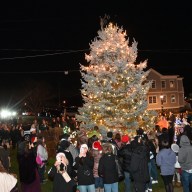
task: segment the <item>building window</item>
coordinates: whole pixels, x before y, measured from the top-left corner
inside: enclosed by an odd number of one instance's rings
[[[166,82],[167,81],[163,80],[162,79],[161,84],[162,89],[165,89],[166,87]]]
[[[148,101],[149,104],[152,104],[157,103],[157,97],[155,96],[149,96]]]
[[[175,103],[176,101],[175,95],[171,95],[171,103]]]
[[[170,84],[170,88],[174,88],[175,84],[174,86],[174,81],[171,80],[169,83]]]
[[[154,89],[156,88],[156,81],[154,80],[152,80],[152,83],[151,88]]]
[[[167,103],[167,96],[165,95],[163,95],[163,103]]]

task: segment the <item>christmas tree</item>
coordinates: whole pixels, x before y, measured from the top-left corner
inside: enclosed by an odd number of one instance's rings
[[[111,130],[113,129],[133,132],[140,127],[146,129],[154,127],[154,115],[153,111],[147,111],[147,94],[151,84],[146,78],[149,72],[143,70],[148,66],[146,61],[136,64],[137,52],[137,43],[134,39],[133,42],[130,46],[128,37],[127,39],[126,31],[116,25],[110,23],[105,27],[101,26],[101,30],[98,31],[98,35],[90,45],[90,53],[85,55],[85,58],[88,64],[87,66],[80,64],[82,79],[82,87],[81,91],[84,102],[83,107],[78,109],[79,114],[76,117],[78,121],[82,122],[81,126],[90,129],[97,125],[100,129]]]

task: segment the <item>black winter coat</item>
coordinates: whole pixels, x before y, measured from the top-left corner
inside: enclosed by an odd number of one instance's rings
[[[115,159],[115,155],[111,154],[104,154],[100,159],[99,163],[98,172],[99,176],[103,178],[103,183],[106,184],[111,184],[117,182],[118,182],[118,173],[116,167]]]
[[[78,157],[80,156],[76,157],[75,162],[74,169],[77,170],[77,175],[78,185],[90,185],[95,184],[95,180],[93,175],[93,171],[94,161],[93,157],[92,157],[87,154],[87,156],[85,157],[80,157],[82,158]],[[84,174],[85,170],[88,174],[89,173],[88,175]]]
[[[130,167],[132,152],[132,148],[130,144],[128,144],[124,146],[118,151],[118,156],[119,156],[121,160],[122,158],[122,167],[124,171],[129,172],[130,172]]]
[[[134,181],[139,182],[143,182],[145,183],[150,181],[149,168],[148,170],[149,155],[149,151],[148,151],[146,146],[142,145],[138,145],[133,151],[131,161],[131,170],[130,170],[133,177]]]
[[[153,154],[154,157],[152,158],[155,159],[156,157],[156,148],[153,142],[154,141],[149,140],[148,145],[149,145],[149,149]]]
[[[18,154],[17,156],[19,167],[19,171],[20,181],[26,184],[29,184],[35,181],[36,177],[37,164],[36,163],[36,157],[32,150],[31,149],[29,153]]]

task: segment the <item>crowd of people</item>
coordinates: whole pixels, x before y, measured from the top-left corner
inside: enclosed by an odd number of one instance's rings
[[[70,125],[63,117],[61,121],[54,119],[48,125],[44,119],[40,126],[36,119],[31,125],[31,136],[29,141],[26,141],[23,136],[22,128],[20,124],[13,126],[9,129],[5,123],[0,124],[0,178],[1,176],[0,184],[4,192],[6,192],[20,188],[22,192],[41,192],[41,185],[46,184],[48,179],[52,181],[53,187],[53,192],[94,192],[119,192],[119,182],[123,181],[125,185],[124,191],[129,192],[133,191],[138,192],[151,192],[154,185],[158,183],[161,176],[166,192],[174,192],[174,181],[177,186],[182,187],[184,192],[192,192],[192,129],[190,125],[191,121],[189,114],[179,115],[174,116],[171,112],[167,116],[161,114],[154,128],[147,131],[142,128],[138,128],[132,136],[127,133],[108,131],[106,135],[101,135],[99,127],[95,126],[93,129],[88,131],[82,127],[76,126],[78,125],[73,118]],[[64,128],[68,126],[72,126],[71,130],[60,135],[56,148],[55,157],[55,161],[48,171],[47,164],[49,161],[49,151],[46,145],[46,139],[43,135],[43,132],[56,127]],[[10,153],[12,149],[16,150],[19,173],[17,176],[10,171],[11,164]],[[77,133],[75,138],[70,135],[74,131]],[[121,168],[121,177],[118,169],[119,165]],[[47,170],[49,174],[44,174]],[[17,187],[19,182],[21,187]]]

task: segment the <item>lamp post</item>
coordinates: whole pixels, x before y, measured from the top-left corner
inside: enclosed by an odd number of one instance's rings
[[[64,99],[63,103],[64,107],[64,114],[63,115],[65,119],[66,117],[66,101]]]
[[[161,112],[163,116],[164,111],[163,106],[164,100],[164,96],[162,95],[160,95],[161,103]]]

